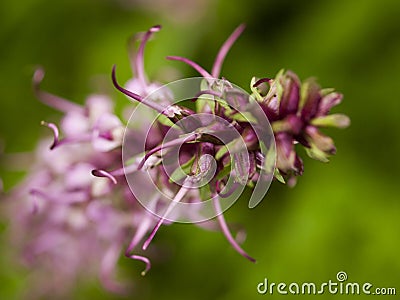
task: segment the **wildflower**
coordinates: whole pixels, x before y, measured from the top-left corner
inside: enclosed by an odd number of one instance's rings
[[[25,181],[11,195],[14,203],[11,215],[19,215],[13,224],[15,241],[22,250],[29,265],[40,265],[45,272],[58,271],[52,278],[54,282],[43,280],[41,284],[57,290],[61,283],[66,287],[82,274],[98,274],[105,287],[113,291],[122,291],[121,287],[114,279],[116,262],[123,246],[127,245],[125,256],[145,263],[144,275],[150,268],[150,259],[139,254],[137,248],[140,243],[143,251],[148,248],[161,226],[180,220],[194,223],[207,220],[197,225],[207,228],[217,225],[235,250],[250,261],[256,261],[239,246],[239,239],[234,238],[222,214],[241,194],[246,185],[253,190],[248,207],[255,207],[264,196],[273,178],[292,184],[294,177],[303,173],[303,163],[295,151],[294,144],[301,143],[311,157],[325,162],[335,151],[332,139],[320,133],[319,128],[328,126],[347,127],[350,119],[340,114],[329,115],[329,110],[341,101],[342,95],[331,90],[323,90],[311,79],[302,84],[293,72],[281,72],[273,79],[251,80],[251,94],[247,93],[224,78],[219,78],[225,57],[244,29],[242,24],[228,38],[219,51],[210,73],[188,58],[171,56],[167,59],[181,61],[196,69],[203,78],[197,81],[199,90],[190,99],[196,103],[194,111],[175,101],[174,89],[148,80],[144,68],[144,49],[150,37],[160,30],[161,26],[154,26],[141,36],[138,50],[132,55],[133,77],[123,86],[118,83],[115,65],[112,70],[112,81],[116,89],[126,95],[136,105],[132,121],[126,127],[113,111],[112,100],[105,95],[91,95],[82,106],[41,90],[40,85],[45,73],[40,69],[34,73],[34,90],[42,102],[64,113],[60,127],[53,123],[41,122],[53,132],[53,142],[43,141],[38,145],[37,158]],[[141,106],[151,111],[156,115],[136,113]],[[32,211],[24,210],[28,206]]]
[[[218,79],[226,54],[244,29],[242,24],[231,35],[220,49],[210,73],[194,62],[186,58],[174,56],[167,57],[168,59],[181,61],[191,66],[204,77],[204,85],[201,91],[193,98],[194,102],[207,94],[209,100],[202,104],[196,106],[196,112],[191,112],[179,105],[161,106],[154,100],[133,94],[128,90],[121,88],[116,79],[116,71],[114,66],[112,74],[113,81],[116,88],[128,96],[152,108],[169,119],[174,124],[184,129],[180,137],[149,149],[138,167],[140,169],[147,163],[147,167],[158,168],[163,157],[162,151],[173,152],[172,148],[184,145],[179,155],[189,157],[189,176],[205,176],[198,163],[204,155],[209,155],[216,161],[217,171],[208,183],[209,192],[206,197],[201,192],[196,196],[202,201],[212,199],[218,222],[222,231],[235,249],[249,260],[254,261],[237,243],[227,227],[220,205],[219,199],[234,193],[239,185],[248,185],[254,188],[254,182],[264,181],[263,187],[265,192],[273,175],[280,180],[284,181],[282,176],[301,175],[303,171],[303,165],[293,148],[294,142],[300,142],[306,147],[310,156],[325,161],[328,154],[334,154],[333,140],[320,134],[316,127],[327,125],[344,127],[348,125],[348,118],[342,115],[327,116],[329,109],[340,101],[341,95],[330,90],[322,90],[310,79],[300,89],[300,82],[294,73],[279,74],[276,80],[262,79],[256,82],[253,78],[252,87],[253,95],[249,96],[235,88],[227,79]],[[226,120],[240,135],[240,139],[246,142],[246,153],[238,151],[230,158],[224,147],[220,145],[220,140],[211,138],[209,132],[215,134],[224,132],[224,126],[216,125],[215,118],[209,118],[206,123],[199,119],[195,122],[179,125],[180,121],[189,119],[200,113],[206,114]],[[158,230],[169,214],[180,202],[190,202],[185,197],[193,186],[183,186],[176,190],[175,196],[144,244],[143,249],[146,249]],[[269,128],[268,119],[271,123],[276,142],[277,163],[275,167],[274,159],[275,147],[271,139],[262,140],[269,132],[260,128]],[[272,85],[270,89],[264,96],[257,86],[266,81]],[[249,206],[254,207],[261,199],[250,199]],[[239,140],[231,136],[226,143],[237,144]],[[235,178],[233,186],[228,187],[229,175]],[[267,118],[267,126],[261,126],[262,117]],[[154,165],[148,162],[153,155],[161,159],[154,159]],[[182,111],[186,118],[182,118]],[[289,183],[293,185],[293,178]],[[160,172],[159,176],[166,175]]]

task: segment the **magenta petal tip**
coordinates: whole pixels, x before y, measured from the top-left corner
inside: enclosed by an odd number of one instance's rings
[[[152,33],[154,33],[160,31],[162,27],[161,25],[156,25],[152,27],[151,27],[149,31]]]
[[[33,82],[35,86],[38,86],[44,78],[45,72],[43,68],[42,67],[38,67],[35,71],[33,77]]]

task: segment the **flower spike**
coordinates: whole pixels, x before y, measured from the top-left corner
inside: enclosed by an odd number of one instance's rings
[[[40,86],[45,74],[39,67],[32,76],[35,95],[44,103],[62,112],[64,116],[59,126],[42,121],[52,132],[51,150],[57,147],[57,151],[48,151],[48,139],[39,144],[35,162],[26,179],[10,196],[10,223],[19,249],[29,265],[40,268],[39,273],[29,285],[35,288],[33,298],[69,298],[77,278],[91,278],[96,272],[105,288],[119,294],[126,291],[115,279],[117,264],[121,255],[145,263],[142,276],[151,269],[150,257],[142,256],[142,251],[148,248],[161,226],[176,222],[191,222],[210,230],[219,230],[236,252],[253,263],[257,261],[241,248],[244,234],[236,229],[231,231],[222,213],[243,194],[243,188],[253,189],[248,208],[254,208],[264,196],[273,178],[292,187],[303,171],[303,163],[297,152],[298,146],[303,146],[310,157],[325,162],[336,152],[333,140],[321,131],[326,127],[348,127],[351,121],[346,115],[329,113],[332,107],[340,103],[343,95],[331,89],[323,89],[312,79],[301,81],[294,72],[282,70],[272,79],[251,77],[250,86],[251,94],[246,93],[220,76],[224,61],[232,46],[244,30],[244,25],[238,26],[220,47],[210,71],[184,57],[170,56],[166,59],[184,62],[203,76],[196,84],[194,93],[182,99],[180,93],[161,83],[148,81],[144,67],[145,48],[151,37],[162,28],[158,25],[135,37],[135,49],[129,54],[133,77],[122,86],[118,83],[115,64],[110,75],[115,88],[135,102],[142,103],[153,110],[131,117],[132,123],[125,125],[113,109],[112,100],[102,94],[89,96],[84,105],[79,105],[42,90]],[[188,105],[186,101],[178,105],[178,100],[199,100],[207,101]],[[211,199],[211,209],[201,206]],[[100,181],[92,176],[107,178]]]

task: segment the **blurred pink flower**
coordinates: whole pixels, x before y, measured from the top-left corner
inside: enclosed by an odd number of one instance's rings
[[[151,268],[149,258],[132,253],[135,247],[156,222],[156,218],[137,203],[123,177],[124,173],[121,160],[122,142],[125,127],[113,110],[113,101],[106,95],[92,95],[87,98],[84,107],[39,89],[44,76],[44,70],[38,69],[35,73],[33,79],[35,93],[42,102],[64,113],[60,123],[60,129],[53,123],[41,122],[53,132],[53,141],[46,139],[39,142],[33,164],[25,180],[8,195],[12,238],[14,243],[22,253],[26,265],[32,267],[33,273],[31,277],[37,288],[29,297],[37,297],[66,294],[79,279],[90,278],[98,274],[103,285],[108,289],[115,292],[123,292],[126,287],[115,280],[116,265],[124,246],[129,245],[125,252],[126,257],[145,262],[145,269],[143,275]],[[149,36],[144,38],[138,51],[137,70],[143,94],[155,86],[151,83],[147,84],[142,68],[143,48]],[[114,169],[114,175],[107,173],[104,169]],[[137,130],[136,134],[146,134]]]

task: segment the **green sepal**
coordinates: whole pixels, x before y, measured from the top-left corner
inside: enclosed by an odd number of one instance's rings
[[[315,126],[322,127],[328,127],[345,128],[349,126],[350,124],[350,118],[347,116],[343,114],[333,114],[331,115],[323,116],[315,118],[311,120],[311,124]]]
[[[274,173],[274,177],[280,182],[284,184],[286,184],[286,182],[279,170],[280,169],[275,168]]]

